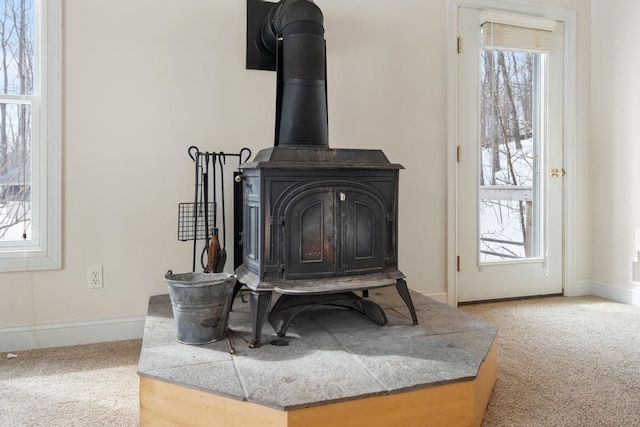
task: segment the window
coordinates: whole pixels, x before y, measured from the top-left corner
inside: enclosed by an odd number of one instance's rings
[[[23,271],[61,268],[60,212],[61,160],[61,0],[0,0],[0,140],[0,271]]]
[[[543,183],[547,129],[545,124],[546,98],[547,55],[551,49],[551,36],[556,26],[555,21],[530,16],[486,10],[480,13],[481,40],[480,77],[481,84],[480,105],[480,212],[480,259],[482,263],[542,257],[544,252]]]

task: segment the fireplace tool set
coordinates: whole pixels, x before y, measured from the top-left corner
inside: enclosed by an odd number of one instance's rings
[[[225,167],[228,157],[234,157],[238,159],[239,165],[247,161],[251,155],[251,151],[247,148],[242,148],[239,153],[209,152],[201,152],[197,146],[191,146],[188,150],[189,156],[194,163],[195,170],[194,179],[194,202],[179,203],[178,210],[178,241],[193,241],[193,248],[192,271],[196,272],[198,260],[204,273],[219,273],[223,271],[227,260],[225,196]],[[221,212],[221,231],[218,225],[218,213],[219,207]],[[201,250],[198,241],[205,241]],[[234,170],[234,178],[239,174]],[[238,235],[240,230],[236,227]],[[235,237],[234,242],[239,240]]]
[[[175,274],[170,269],[165,275],[176,323],[176,336],[179,342],[186,344],[204,344],[227,338],[230,354],[236,353],[230,336],[233,331],[228,327],[228,319],[233,301],[242,284],[236,280],[236,275],[223,272],[227,259],[227,237],[225,182],[225,167],[228,157],[236,157],[240,165],[250,159],[251,151],[247,148],[241,149],[239,153],[209,152],[201,152],[197,146],[190,146],[187,153],[195,165],[194,184],[194,202],[179,203],[178,222],[178,241],[193,241],[192,273],[183,273]],[[241,258],[241,230],[236,213],[242,202],[239,173],[236,168],[234,172],[234,237],[233,241],[235,269]],[[218,206],[221,210],[221,231],[218,227]],[[198,258],[203,271],[196,272]],[[204,241],[201,251],[197,241]]]

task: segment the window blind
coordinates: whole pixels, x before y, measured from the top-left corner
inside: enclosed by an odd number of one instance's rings
[[[484,10],[480,15],[481,38],[482,48],[489,49],[514,50],[543,53],[549,52],[551,44],[551,33],[555,28],[556,22],[552,20],[538,17],[503,12],[490,10]]]

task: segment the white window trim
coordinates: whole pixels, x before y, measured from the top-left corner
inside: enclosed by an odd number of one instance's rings
[[[40,101],[43,108],[40,109],[39,126],[34,129],[34,137],[38,139],[38,149],[34,156],[34,167],[38,167],[38,191],[33,193],[34,197],[39,197],[39,210],[33,218],[33,230],[38,226],[40,243],[37,248],[27,248],[0,253],[0,272],[60,269],[62,265],[61,212],[61,165],[62,119],[62,0],[38,0],[35,9],[42,19],[41,31],[36,33],[40,43],[40,57],[38,63],[42,72]]]

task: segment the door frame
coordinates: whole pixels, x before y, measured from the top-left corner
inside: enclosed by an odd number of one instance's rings
[[[570,296],[575,292],[576,280],[576,236],[575,232],[576,216],[576,175],[575,171],[576,157],[576,10],[540,5],[523,4],[516,1],[498,0],[449,0],[447,14],[448,31],[447,50],[447,183],[447,304],[454,307],[458,305],[458,223],[459,219],[458,210],[458,124],[458,8],[462,7],[503,10],[508,12],[535,15],[553,19],[564,23],[563,116],[563,168],[568,172],[563,178],[563,245],[562,268],[563,293]]]

